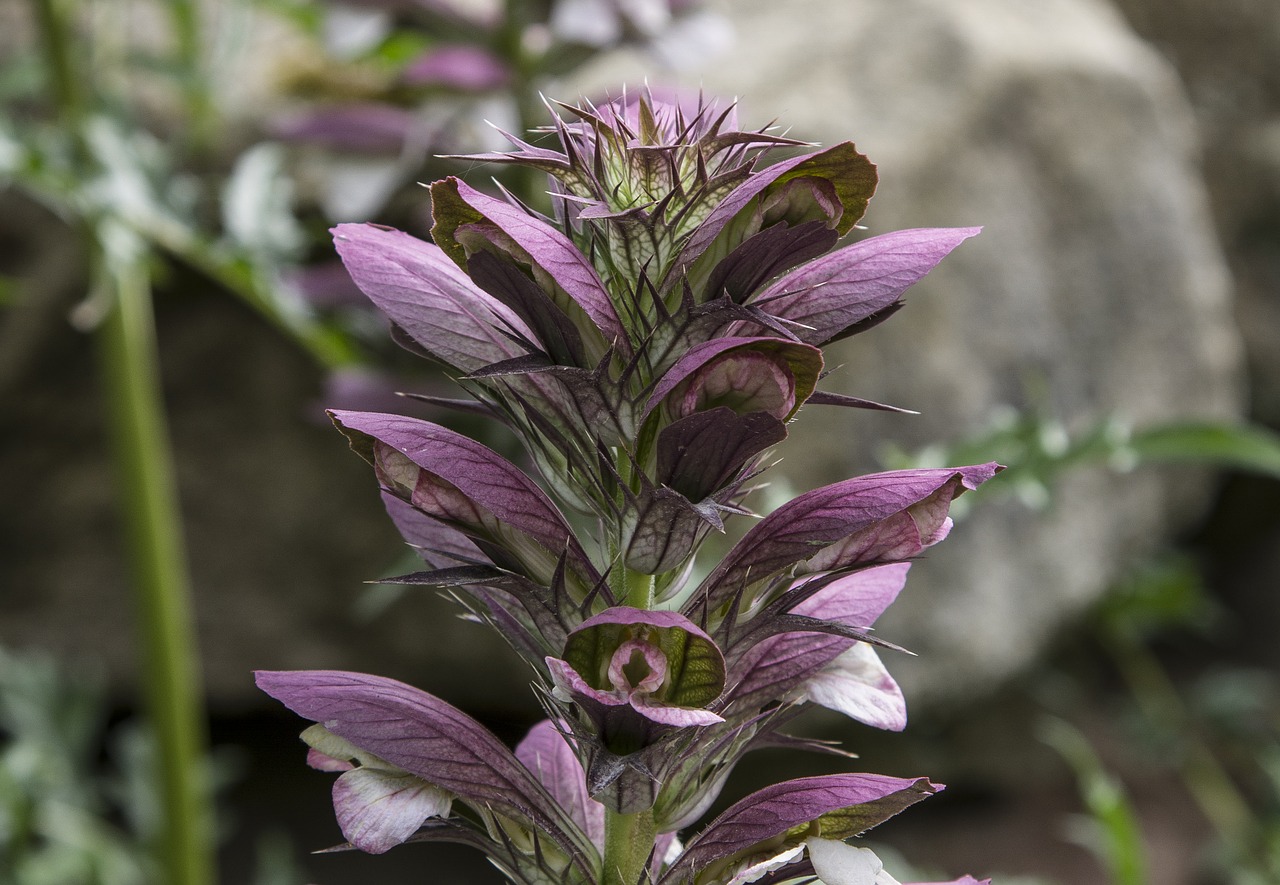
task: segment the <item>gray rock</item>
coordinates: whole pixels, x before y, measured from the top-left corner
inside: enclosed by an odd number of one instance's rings
[[[1208,5],[1189,0],[1112,0],[1137,30],[1170,60],[1183,79],[1199,125],[1205,155],[1203,167],[1217,225],[1237,285],[1236,310],[1247,353],[1253,416],[1273,427],[1280,427],[1280,6],[1270,0],[1238,0]]]
[[[1230,418],[1241,413],[1240,348],[1230,311],[1229,282],[1198,173],[1194,121],[1173,70],[1105,5],[1087,0],[947,2],[943,0],[826,0],[801,5],[742,0],[731,7],[739,43],[698,78],[708,93],[741,96],[743,114],[777,116],[795,136],[829,143],[850,138],[881,167],[881,187],[864,222],[873,234],[906,227],[985,225],[983,235],[964,244],[908,296],[908,306],[891,321],[833,351],[836,389],[920,410],[921,417],[828,413],[808,408],[785,447],[782,470],[797,490],[876,468],[876,450],[888,439],[908,449],[977,433],[1001,407],[1041,408],[1077,431],[1108,415],[1139,425],[1189,417]],[[1153,551],[1206,505],[1204,478],[1143,470],[1120,478],[1101,468],[1075,470],[1061,483],[1051,509],[1035,514],[1009,499],[977,507],[948,540],[914,568],[908,591],[882,623],[882,634],[922,654],[894,668],[917,695],[958,700],[1013,674],[1033,660],[1054,633],[1097,597],[1127,564]],[[590,73],[586,91],[638,79],[629,59],[612,59]]]

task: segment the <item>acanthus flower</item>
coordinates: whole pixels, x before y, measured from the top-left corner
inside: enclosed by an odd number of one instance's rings
[[[451,178],[433,185],[434,244],[367,224],[336,227],[337,247],[356,283],[391,320],[396,338],[451,371],[476,401],[462,408],[503,420],[525,444],[542,482],[488,448],[439,425],[394,415],[333,411],[332,419],[376,472],[390,516],[428,568],[394,580],[444,590],[504,635],[529,665],[552,721],[512,755],[456,710],[415,688],[356,674],[260,674],[262,688],[323,726],[324,741],[342,740],[362,791],[339,808],[344,831],[356,846],[377,851],[406,838],[458,838],[482,846],[514,880],[709,885],[781,882],[821,867],[850,882],[889,882],[859,853],[831,866],[815,855],[936,791],[927,780],[845,774],[775,785],[731,807],[678,852],[674,834],[705,815],[743,754],[768,744],[818,747],[780,732],[806,702],[826,706],[876,728],[902,729],[906,714],[901,692],[876,655],[873,623],[901,590],[911,560],[948,535],[950,502],[993,476],[999,465],[889,472],[851,479],[806,492],[762,519],[717,563],[698,571],[694,560],[703,538],[746,510],[748,487],[803,406],[892,407],[822,391],[823,345],[868,330],[901,307],[903,293],[976,229],[901,231],[829,251],[860,219],[876,183],[875,168],[848,142],[763,165],[769,150],[806,148],[783,135],[737,131],[734,111],[708,103],[661,103],[646,95],[570,109],[551,126],[559,151],[511,138],[517,150],[479,158],[531,166],[551,175],[555,208],[550,218]],[[380,797],[397,812],[382,820],[365,807]],[[510,794],[486,805],[500,781]]]

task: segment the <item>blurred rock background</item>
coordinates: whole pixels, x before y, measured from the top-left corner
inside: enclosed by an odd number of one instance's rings
[[[904,453],[987,435],[1012,413],[1049,415],[1044,432],[1079,439],[1106,422],[1135,428],[1182,420],[1251,420],[1280,429],[1280,8],[1268,0],[1144,2],[1140,0],[973,0],[811,0],[801,5],[739,0],[720,9],[734,39],[709,62],[657,75],[652,56],[623,49],[559,79],[553,94],[570,99],[646,79],[739,98],[746,123],[780,119],[794,136],[827,143],[850,138],[880,166],[882,185],[864,222],[872,234],[907,227],[983,224],[985,228],[909,294],[907,308],[888,323],[847,343],[829,387],[920,411],[920,416],[805,411],[775,476],[795,491],[881,467],[887,441]],[[361,583],[396,569],[403,550],[383,514],[370,475],[323,419],[327,376],[293,344],[195,270],[178,265],[164,281],[157,309],[163,371],[194,579],[204,671],[218,739],[276,748],[254,752],[253,773],[297,764],[295,789],[324,794],[325,785],[302,770],[289,723],[251,688],[251,669],[324,668],[366,670],[413,681],[498,724],[513,739],[538,712],[517,659],[484,630],[452,620],[452,607],[430,596],[383,597]],[[929,816],[902,831],[941,865],[991,871],[990,815],[1035,821],[1002,842],[998,868],[1081,883],[1098,874],[1086,852],[1063,847],[1047,810],[1072,808],[1060,768],[1010,791],[1011,767],[1057,764],[1026,732],[1026,684],[1049,661],[1072,660],[1087,613],[1133,569],[1175,547],[1195,553],[1224,620],[1219,638],[1242,665],[1280,665],[1272,638],[1280,617],[1280,496],[1275,482],[1197,468],[1147,467],[1127,472],[1104,460],[1062,472],[1045,507],[1011,494],[976,507],[913,573],[909,588],[880,631],[921,656],[894,661],[922,728],[901,738],[857,735],[877,756],[991,790],[987,806],[938,804],[958,835],[928,852]],[[0,275],[13,282],[0,315],[0,528],[0,645],[101,662],[120,708],[131,707],[136,661],[127,574],[122,558],[91,343],[66,320],[85,294],[83,262],[60,220],[12,189],[0,194]],[[238,111],[224,146],[231,152],[267,135],[288,106],[278,89],[281,68],[315,65],[306,41],[270,21],[245,40],[243,77],[221,86]],[[1169,835],[1151,882],[1200,883],[1194,844],[1207,824],[1193,813],[1150,836]],[[374,188],[374,179],[303,162],[307,231],[321,231],[339,182]],[[322,797],[250,799],[249,820],[327,813]],[[422,192],[406,187],[382,219],[422,231]],[[31,30],[18,8],[8,7],[0,52],[12,58]],[[941,757],[933,741],[953,740],[957,726],[972,752]],[[1159,785],[1144,796],[1155,809],[1178,792]],[[333,832],[316,822],[305,847],[319,847]],[[340,882],[346,858],[312,875]]]

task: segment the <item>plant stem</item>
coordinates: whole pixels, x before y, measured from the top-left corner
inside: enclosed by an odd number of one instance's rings
[[[1253,816],[1246,801],[1211,749],[1192,726],[1192,717],[1160,661],[1141,640],[1113,630],[1104,633],[1105,644],[1142,713],[1152,722],[1184,737],[1186,750],[1180,766],[1185,783],[1203,813],[1227,843],[1237,844],[1253,822]]]
[[[112,306],[98,331],[104,385],[126,535],[134,577],[146,702],[158,749],[163,819],[159,853],[168,885],[211,885],[215,880],[213,831],[205,751],[206,740],[200,675],[180,514],[159,379],[147,254],[120,261],[102,256],[101,279],[111,288]]]
[[[655,576],[641,573],[626,569],[624,578],[625,594],[625,605],[639,609],[647,610],[653,608],[654,600]]]
[[[606,809],[604,854],[601,885],[636,885],[642,881],[650,857],[655,847],[655,824],[652,809],[632,814],[622,814]]]

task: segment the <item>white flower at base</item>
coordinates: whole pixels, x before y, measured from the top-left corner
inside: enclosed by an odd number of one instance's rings
[[[814,871],[825,885],[901,885],[898,881],[883,870],[883,862],[869,849],[852,846],[840,841],[819,839],[809,839],[806,843]]]

